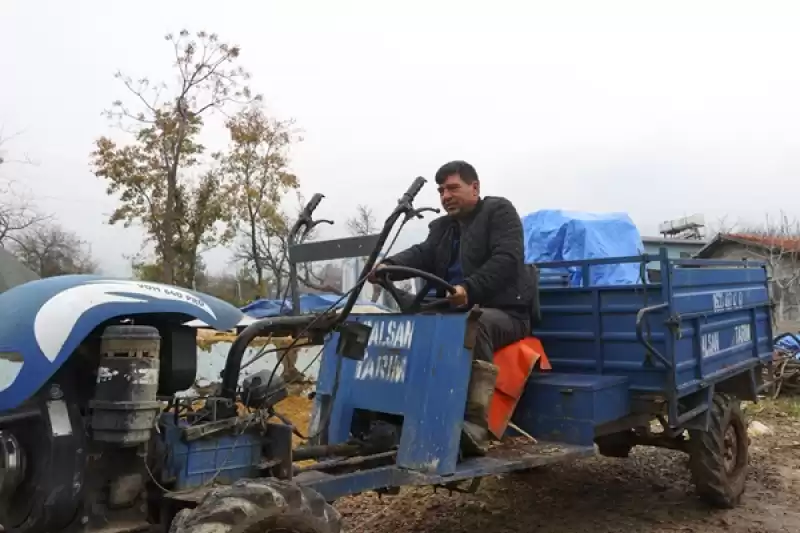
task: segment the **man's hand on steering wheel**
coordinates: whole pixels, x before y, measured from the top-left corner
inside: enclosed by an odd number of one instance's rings
[[[466,307],[468,304],[468,295],[465,287],[461,285],[454,286],[455,292],[446,294],[447,299],[453,307]]]
[[[395,299],[403,313],[414,313],[439,308],[444,305],[450,307],[463,307],[468,301],[466,290],[463,286],[453,286],[445,280],[431,273],[414,268],[388,264],[390,265],[377,265],[368,276],[368,281],[374,279],[376,284],[385,289]],[[426,282],[423,288],[414,296],[408,297],[399,292],[389,278],[395,273],[407,278],[421,278]],[[425,301],[428,295],[436,288],[443,289],[448,297],[435,299],[432,301]]]
[[[368,275],[367,277],[367,281],[372,284],[378,284],[379,282],[377,275],[378,270],[383,266],[382,263],[379,262],[375,264],[375,265]]]

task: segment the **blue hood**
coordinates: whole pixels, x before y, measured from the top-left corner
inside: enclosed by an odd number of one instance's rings
[[[142,282],[88,275],[58,276],[34,281],[12,288],[0,296],[0,411],[16,407],[38,391],[90,333],[102,323],[117,317],[133,317],[144,314],[167,314],[175,316],[177,324],[197,318],[216,329],[225,330],[234,328],[244,316],[237,308],[212,296],[185,289],[156,283]]]

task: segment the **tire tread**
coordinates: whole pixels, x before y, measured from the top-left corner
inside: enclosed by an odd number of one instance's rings
[[[725,429],[730,422],[736,423],[738,419],[745,427],[745,441],[739,445],[747,447],[746,424],[739,403],[732,397],[721,394],[715,394],[712,401],[709,426],[708,431],[690,430],[690,459],[689,463],[693,482],[700,497],[709,504],[717,508],[729,509],[737,506],[743,493],[748,468],[746,463],[730,480],[725,468],[723,453]]]
[[[270,517],[277,520],[291,521],[298,524],[298,531],[318,533],[341,533],[341,514],[324,500],[322,496],[312,489],[300,486],[288,481],[269,478],[240,480],[231,485],[212,489],[198,504],[196,508],[182,510],[175,516],[169,529],[169,533],[239,533],[245,531],[251,526]]]

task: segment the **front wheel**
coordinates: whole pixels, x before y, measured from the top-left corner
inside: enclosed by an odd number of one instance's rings
[[[200,502],[196,508],[179,512],[171,524],[170,533],[341,533],[341,515],[316,492],[311,489],[289,482],[270,478],[242,480],[229,486],[211,490]]]
[[[715,393],[712,403],[708,431],[689,430],[689,440],[690,470],[698,495],[709,504],[715,507],[727,509],[735,507],[739,502],[744,492],[749,460],[749,438],[747,432],[747,425],[738,400],[726,395]]]

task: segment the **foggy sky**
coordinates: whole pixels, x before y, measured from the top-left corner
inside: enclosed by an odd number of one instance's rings
[[[105,195],[105,184],[91,173],[89,156],[94,138],[114,131],[101,113],[115,99],[129,97],[113,75],[118,69],[134,77],[168,78],[172,51],[162,36],[169,32],[207,30],[242,46],[242,64],[253,73],[252,88],[263,94],[269,110],[280,118],[295,118],[306,139],[291,154],[305,196],[320,191],[328,196],[318,213],[338,222],[325,236],[341,236],[358,203],[367,203],[384,216],[416,175],[431,177],[440,164],[455,158],[470,160],[480,173],[484,193],[509,196],[522,214],[544,208],[628,212],[644,234],[653,234],[661,221],[699,212],[709,220],[760,220],[765,213],[797,215],[800,168],[800,9],[793,2],[495,1],[363,2],[341,1],[144,1],[132,2],[3,0],[0,4],[0,122],[6,134],[21,132],[4,149],[11,155],[28,155],[36,166],[7,166],[3,172],[29,186],[39,206],[91,243],[94,254],[108,274],[128,275],[126,255],[139,250],[141,232],[105,224],[116,202]],[[229,253],[219,249],[205,255],[213,272],[225,268]],[[208,133],[210,148],[222,148],[227,141],[224,130],[216,124]],[[416,222],[400,242],[406,245],[424,235],[425,222]],[[418,205],[436,205],[435,187],[430,183],[419,196]]]

